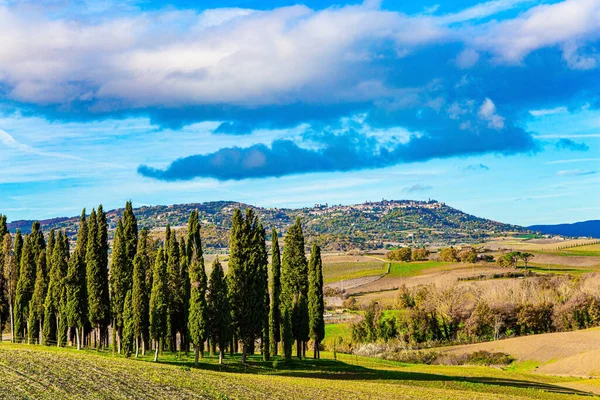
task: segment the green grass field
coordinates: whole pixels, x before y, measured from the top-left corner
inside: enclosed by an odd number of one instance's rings
[[[239,363],[239,358],[227,358],[225,366],[219,366],[215,357],[207,357],[201,361],[199,368],[193,368],[191,357],[178,358],[174,355],[163,355],[160,363],[154,363],[145,359],[124,359],[109,352],[81,351],[2,343],[0,347],[0,398],[7,399],[129,399],[133,398],[156,399],[176,398],[181,399],[322,399],[492,399],[565,399],[588,393],[563,386],[583,381],[576,378],[559,378],[484,367],[408,365],[389,361],[339,354],[336,362],[330,353],[322,353],[324,358],[320,360],[261,362],[257,356],[251,356],[246,368]]]
[[[418,261],[420,262],[400,263],[392,263],[391,265],[389,277],[397,278],[398,277],[409,277],[417,275],[426,270],[430,269],[444,266],[451,265],[450,263],[441,262],[437,261]]]
[[[386,274],[387,270],[385,263],[378,261],[365,261],[363,262],[344,262],[328,263],[323,265],[323,273],[324,283],[332,283],[340,281]]]

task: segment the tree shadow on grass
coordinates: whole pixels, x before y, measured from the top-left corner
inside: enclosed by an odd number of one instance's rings
[[[455,376],[421,372],[372,369],[339,361],[325,359],[315,360],[311,359],[299,360],[284,360],[278,357],[265,363],[259,356],[250,356],[248,362],[245,366],[239,362],[239,357],[225,359],[226,364],[222,365],[206,361],[211,359],[202,360],[195,369],[193,361],[174,361],[164,360],[159,364],[168,364],[186,368],[229,373],[239,373],[262,374],[287,377],[338,380],[386,381],[390,383],[415,382],[446,382],[489,385],[522,389],[532,389],[561,394],[589,396],[595,396],[591,393],[546,383],[523,380],[489,377]]]
[[[317,363],[306,363],[304,369],[298,362],[296,369],[292,366],[286,366],[286,370],[276,375],[303,378],[313,378],[333,380],[354,380],[377,381],[398,381],[398,383],[405,381],[440,382],[449,382],[491,385],[524,389],[536,389],[554,393],[589,396],[594,396],[594,394],[583,391],[546,383],[522,380],[490,377],[457,376],[407,371],[398,371],[371,369],[332,360],[321,360]]]

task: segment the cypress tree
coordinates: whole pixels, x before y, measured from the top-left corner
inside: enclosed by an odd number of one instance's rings
[[[66,302],[64,286],[64,281],[68,268],[68,254],[63,237],[63,233],[59,230],[53,250],[50,267],[48,288],[44,305],[45,307],[44,314],[46,317],[44,320],[44,336],[46,344],[55,339],[58,346],[64,345],[66,338],[66,321],[65,314]]]
[[[88,220],[88,233],[86,253],[86,280],[88,300],[87,304],[88,308],[88,318],[91,325],[95,330],[96,345],[99,350],[101,343],[102,330],[106,325],[109,320],[109,301],[108,278],[105,266],[105,260],[107,256],[105,252],[105,246],[103,241],[106,236],[101,230],[104,230],[106,226],[106,220],[103,212],[99,207],[98,215],[93,209]]]
[[[17,281],[20,276],[20,271],[21,259],[24,242],[20,230],[17,230],[15,234],[14,243],[14,253],[13,251],[15,261],[16,269],[17,267],[16,271]]]
[[[97,232],[98,236],[97,239],[100,257],[100,276],[99,274],[102,290],[102,295],[101,299],[103,307],[102,327],[106,338],[107,329],[110,322],[110,308],[109,285],[108,260],[108,252],[109,248],[108,239],[108,225],[105,212],[103,210],[103,206],[99,204],[97,212],[98,228]]]
[[[31,233],[30,234],[32,242],[32,249],[34,256],[35,260],[37,260],[41,251],[46,248],[46,244],[42,230],[39,221],[34,221],[32,225]]]
[[[124,305],[126,293],[130,288],[130,277],[128,269],[127,249],[122,220],[119,218],[116,229],[113,246],[112,261],[110,276],[111,302],[112,306],[113,328],[113,344],[120,354],[121,348],[120,344],[122,338],[123,316]],[[118,340],[114,339],[118,336]]]
[[[44,304],[46,295],[47,283],[47,264],[46,251],[44,250],[39,254],[36,270],[36,277],[33,295],[29,305],[29,320],[28,324],[29,328],[29,341],[38,339],[40,344],[43,344],[43,336]]]
[[[85,207],[82,211],[79,224],[79,228],[77,234],[77,242],[76,247],[82,260],[86,260],[87,239],[88,233],[86,218],[86,211]]]
[[[87,317],[85,304],[86,300],[85,292],[86,290],[86,269],[84,260],[80,253],[80,246],[77,246],[68,263],[68,269],[65,281],[66,300],[65,313],[67,325],[75,330],[77,349],[81,349],[81,345],[82,331]]]
[[[281,341],[281,311],[280,307],[281,285],[280,277],[281,273],[281,259],[277,232],[275,228],[272,229],[272,246],[271,279],[271,297],[269,318],[270,322],[271,351],[273,355],[277,355],[279,342]]]
[[[13,241],[10,233],[5,233],[3,240],[3,275],[5,284],[5,288],[9,309],[9,316],[11,328],[11,342],[14,342],[15,337],[14,320],[15,297],[18,281],[18,269],[16,259],[13,250]]]
[[[17,340],[28,337],[27,332],[27,325],[29,317],[29,304],[32,297],[35,285],[36,269],[36,260],[34,252],[34,238],[28,234],[25,239],[22,251],[21,262],[15,298],[15,331]]]
[[[169,309],[168,320],[168,332],[170,336],[169,347],[172,350],[176,350],[176,341],[178,331],[183,339],[184,325],[184,306],[185,286],[182,280],[180,254],[180,247],[175,233],[173,232],[170,236],[167,249],[168,257],[167,266],[168,288],[169,297],[168,305]]]
[[[163,248],[159,248],[154,267],[152,288],[150,300],[149,311],[150,334],[155,343],[155,354],[154,361],[158,361],[158,354],[162,343],[166,335],[168,307],[167,289],[168,291],[165,256]]]
[[[270,343],[270,327],[269,320],[270,304],[268,276],[268,254],[266,248],[266,238],[265,231],[261,223],[256,219],[257,223],[254,237],[255,237],[254,245],[257,258],[257,264],[258,276],[254,283],[256,290],[256,295],[257,299],[262,299],[261,315],[259,315],[263,323],[261,333],[261,348],[264,361],[269,361],[271,352]]]
[[[203,259],[198,259],[197,252],[192,252],[192,259],[189,270],[189,274],[191,283],[188,319],[188,335],[191,343],[194,347],[195,363],[196,367],[198,364],[198,358],[203,352],[203,347],[207,334],[207,320],[206,285],[206,276],[203,264]]]
[[[80,303],[83,314],[82,321],[82,325],[79,332],[81,337],[78,342],[80,348],[84,346],[84,340],[86,336],[86,332],[89,332],[90,328],[90,324],[88,316],[88,309],[87,304],[88,300],[86,274],[87,268],[86,262],[87,258],[88,228],[86,218],[86,209],[84,208],[81,214],[77,235],[76,250],[82,263],[83,271],[82,270],[83,276],[81,279],[82,286],[80,288]]]
[[[224,272],[222,266],[217,257],[213,263],[209,284],[209,289],[207,298],[208,308],[208,335],[211,339],[213,343],[218,344],[219,348],[219,363],[222,364],[225,350],[229,340],[230,312],[228,300],[228,290]]]
[[[3,238],[5,234],[9,233],[7,225],[7,216],[2,214],[0,214],[0,237],[2,237]],[[3,251],[1,250],[0,250],[1,253]]]
[[[235,334],[243,345],[242,360],[245,364],[248,351],[252,349],[256,338],[264,334],[265,322],[268,310],[265,306],[265,294],[260,290],[266,290],[265,276],[266,260],[263,252],[264,244],[259,245],[259,241],[264,237],[264,231],[260,225],[252,210],[247,210],[244,218],[240,210],[235,210],[232,219],[232,226],[230,240],[230,251],[228,281],[230,304]]]
[[[144,228],[141,232],[134,262],[132,297],[133,323],[133,328],[135,340],[136,354],[138,357],[140,344],[141,344],[143,354],[145,354],[145,341],[148,336],[149,318],[148,304],[149,300],[149,288],[147,277],[150,271],[150,259],[147,253],[147,241],[148,231]]]
[[[297,356],[301,358],[304,351],[305,343],[308,339],[309,335],[308,316],[308,304],[307,300],[308,290],[308,266],[304,251],[304,241],[300,219],[298,216],[295,222],[288,230],[284,239],[284,247],[282,259],[282,273],[281,277],[282,287],[282,299],[283,307],[287,309],[292,321],[288,321],[283,325],[292,327],[293,331],[293,336],[296,341],[297,349]],[[282,336],[290,337],[287,332]],[[285,347],[290,345],[283,343]]]
[[[55,244],[55,230],[56,229],[52,228],[49,233],[48,240],[46,248],[47,259],[47,263],[50,264],[51,257],[53,253],[53,249]]]
[[[134,322],[132,304],[132,290],[128,290],[125,298],[123,316],[123,322],[122,341],[123,353],[127,356],[125,357],[130,357],[132,351],[134,339]]]
[[[138,229],[137,220],[134,214],[131,201],[128,201],[126,204],[122,219],[123,221],[123,236],[125,240],[128,263],[131,272],[133,268],[133,261],[137,252],[138,236]]]
[[[199,271],[203,282],[207,281],[206,273],[205,271],[200,229],[199,214],[197,210],[193,210],[190,214],[188,221],[188,231],[187,244],[185,247],[185,252],[180,253],[182,258],[186,259],[181,268],[182,280],[185,286],[184,289],[184,325],[187,331],[191,297],[191,281],[189,269],[194,259],[196,259],[201,270]],[[186,332],[183,336],[186,340],[190,335]],[[186,352],[188,347],[186,342]],[[186,253],[187,257],[182,256]]]
[[[313,243],[310,256],[309,267],[309,290],[308,294],[309,322],[309,328],[310,336],[313,341],[314,349],[314,358],[320,358],[320,353],[319,346],[325,335],[324,310],[323,287],[322,262],[320,247]]]

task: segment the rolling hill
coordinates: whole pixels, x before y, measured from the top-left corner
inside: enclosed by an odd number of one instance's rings
[[[568,224],[544,225],[537,225],[529,226],[528,229],[546,234],[550,234],[574,237],[583,237],[600,238],[600,220],[590,220],[588,221],[579,222]]]
[[[494,236],[528,232],[525,228],[475,217],[437,201],[384,200],[353,205],[317,205],[300,209],[254,207],[243,203],[226,201],[160,206],[145,206],[134,210],[140,225],[153,229],[165,228],[167,222],[174,228],[184,228],[190,212],[195,209],[199,210],[202,220],[205,247],[214,249],[226,248],[231,218],[234,208],[254,208],[268,231],[274,227],[283,233],[298,215],[303,222],[308,245],[317,240],[326,250],[374,249],[397,244],[426,245],[444,245],[475,242]],[[40,221],[43,229],[65,229],[70,236],[76,235],[79,217],[51,219]],[[8,227],[13,232],[17,229],[27,233],[33,221],[24,220],[11,222]],[[107,212],[110,229],[114,228],[123,208]]]

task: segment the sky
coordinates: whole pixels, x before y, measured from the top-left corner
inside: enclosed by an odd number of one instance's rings
[[[600,0],[531,1],[527,0],[457,1],[410,1],[238,0],[172,1],[0,0],[0,212],[12,220],[72,216],[101,204],[111,210],[132,199],[134,206],[229,200],[267,207],[302,207],[317,203],[349,204],[386,199],[435,199],[480,217],[521,225],[563,223],[600,218]]]

